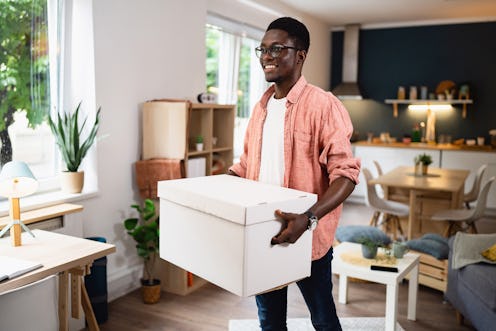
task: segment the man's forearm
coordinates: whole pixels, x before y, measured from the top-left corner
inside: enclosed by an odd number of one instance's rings
[[[345,201],[348,196],[354,191],[355,185],[351,180],[345,177],[340,177],[333,181],[327,190],[324,194],[309,210],[319,219],[330,212],[336,208]]]

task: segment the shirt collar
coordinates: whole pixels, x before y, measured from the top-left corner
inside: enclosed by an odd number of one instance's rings
[[[291,89],[287,95],[286,97],[288,102],[292,104],[296,103],[299,98],[305,87],[308,83],[307,82],[303,75],[302,75]],[[274,94],[275,88],[274,84],[272,84],[266,91],[264,94],[261,99],[261,103],[264,109],[265,107],[266,109],[269,98]]]

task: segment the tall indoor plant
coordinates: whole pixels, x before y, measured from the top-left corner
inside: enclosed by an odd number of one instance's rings
[[[98,131],[100,114],[101,108],[99,108],[96,114],[95,119],[85,139],[83,137],[83,131],[87,121],[87,116],[84,117],[81,125],[79,125],[79,113],[82,101],[73,113],[64,112],[57,114],[56,122],[48,115],[48,122],[57,144],[67,169],[62,175],[62,189],[69,193],[78,193],[82,191],[84,180],[84,172],[78,170],[82,161],[95,140]]]
[[[160,298],[160,280],[154,278],[155,263],[159,252],[159,216],[156,212],[156,209],[153,200],[149,199],[145,199],[143,205],[132,204],[131,208],[135,209],[138,213],[139,217],[128,218],[124,220],[124,226],[128,233],[135,241],[138,255],[144,259],[144,276],[142,280],[143,299],[145,303],[156,303]]]

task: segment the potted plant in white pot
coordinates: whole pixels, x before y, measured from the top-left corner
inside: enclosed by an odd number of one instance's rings
[[[81,101],[73,113],[63,112],[62,114],[57,112],[57,117],[55,121],[48,115],[48,121],[50,128],[58,146],[64,162],[67,168],[61,175],[61,184],[63,192],[72,193],[81,193],[84,183],[84,172],[78,170],[82,161],[95,140],[99,125],[100,107],[96,113],[95,120],[85,138],[82,137],[84,128],[87,120],[87,115],[79,126],[79,113],[81,106]]]
[[[155,279],[154,275],[156,259],[159,252],[159,215],[156,214],[156,209],[154,203],[151,199],[145,199],[143,206],[135,204],[130,206],[138,212],[139,217],[128,218],[124,220],[124,226],[128,233],[135,241],[138,256],[142,257],[144,261],[144,276],[141,281],[142,287],[143,302],[150,304],[158,302],[160,298],[161,288],[159,279]]]

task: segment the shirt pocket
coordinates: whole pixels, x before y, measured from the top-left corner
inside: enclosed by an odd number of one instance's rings
[[[310,134],[302,132],[296,131],[294,132],[293,151],[293,163],[297,168],[303,168],[308,170],[312,169],[313,155],[313,145],[314,137]]]

